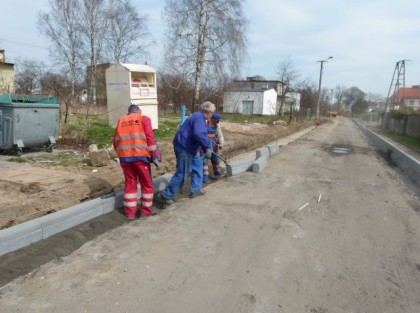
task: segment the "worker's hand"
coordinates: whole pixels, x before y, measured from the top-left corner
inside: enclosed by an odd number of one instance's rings
[[[162,164],[156,159],[152,161],[154,162],[152,163],[156,166],[156,170],[160,170],[162,168]]]
[[[212,154],[212,149],[211,148],[207,148],[206,151],[206,156],[207,158],[211,158]]]

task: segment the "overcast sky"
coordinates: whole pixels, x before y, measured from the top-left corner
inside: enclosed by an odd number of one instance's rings
[[[268,79],[276,79],[276,69],[279,63],[289,57],[295,65],[301,79],[308,79],[318,84],[320,65],[317,61],[333,56],[324,67],[322,86],[331,89],[338,85],[349,87],[355,86],[367,93],[373,93],[387,96],[396,62],[405,59],[410,61],[406,62],[406,86],[420,84],[420,0],[401,0],[397,1],[377,0],[247,0],[244,7],[246,16],[249,20],[248,41],[249,63],[243,71],[243,77],[260,75]],[[39,35],[36,23],[39,10],[48,10],[48,0],[0,0],[0,49],[5,49],[8,62],[14,63],[18,58],[43,60],[48,62],[48,42]],[[150,28],[157,44],[153,49],[149,64],[159,67],[162,56],[162,45],[164,28],[161,13],[165,0],[131,0],[137,6],[140,13],[148,14],[150,19]]]

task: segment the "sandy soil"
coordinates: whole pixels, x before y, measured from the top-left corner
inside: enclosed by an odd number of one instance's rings
[[[73,147],[59,142],[53,153],[65,152],[84,161],[72,166],[59,166],[52,162],[45,160],[46,152],[34,151],[27,151],[21,158],[35,158],[37,162],[20,164],[6,161],[12,156],[6,154],[0,155],[0,167],[2,174],[0,181],[0,230],[77,204],[112,192],[115,189],[123,188],[124,182],[120,166],[112,159],[109,165],[95,168],[88,165],[89,155],[88,151],[79,147]],[[226,143],[222,155],[228,161],[236,155],[256,148],[297,131],[314,125],[314,121],[307,121],[292,125],[266,125],[255,123],[249,123],[243,124],[226,122],[222,124]],[[164,168],[158,172],[154,170],[154,176],[159,176],[166,172],[173,173],[175,166],[175,158],[173,153],[171,139],[159,141],[164,157]]]

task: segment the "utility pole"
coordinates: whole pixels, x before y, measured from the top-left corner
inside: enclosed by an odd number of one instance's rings
[[[319,61],[320,65],[320,69],[319,82],[318,95],[317,106],[316,117],[318,120],[319,116],[319,110],[321,98],[321,86],[322,82],[323,64],[328,60],[334,58],[331,56],[326,59],[318,61],[317,60],[317,64]]]
[[[332,108],[334,104],[333,99],[334,101],[334,89],[331,89],[331,106]]]
[[[390,101],[390,97],[392,86],[394,86],[394,89],[392,95],[394,96],[399,89],[400,87],[400,80],[402,80],[402,88],[405,88],[405,62],[410,60],[401,60],[397,62],[396,63],[396,64],[387,96],[385,108],[385,112],[388,112],[389,110]],[[403,102],[404,101],[404,97],[402,97]],[[395,103],[395,98],[394,101]]]

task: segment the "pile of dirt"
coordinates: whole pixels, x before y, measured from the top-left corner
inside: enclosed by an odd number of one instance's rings
[[[2,169],[3,177],[0,181],[0,228],[6,228],[77,204],[109,193],[124,186],[124,178],[120,167],[117,161],[112,159],[108,165],[95,168],[91,166],[86,162],[78,162],[74,165],[68,166],[59,166],[52,162],[41,161],[29,164],[14,164]],[[289,125],[280,124],[272,125],[267,125],[255,123],[231,123],[226,121],[221,124],[225,139],[225,146],[222,152],[223,158],[227,160],[239,154],[253,150],[277,139],[314,125],[314,121],[306,121]],[[158,176],[175,171],[176,162],[173,150],[172,139],[160,140],[159,145],[164,157],[164,167],[159,171],[153,170],[153,176]],[[70,146],[59,141],[54,153],[62,151],[79,157],[86,160],[89,156],[87,147],[79,146]],[[21,157],[34,157],[30,152]],[[23,174],[19,176],[12,173],[18,170]]]

